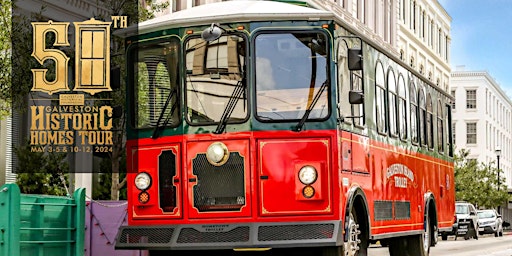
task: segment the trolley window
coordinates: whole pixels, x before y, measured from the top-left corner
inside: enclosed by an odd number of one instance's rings
[[[327,40],[325,34],[312,32],[283,32],[279,33],[259,34],[255,40],[255,71],[257,116],[261,121],[284,120],[298,120],[302,118],[309,112],[308,120],[315,119],[326,119],[330,113],[328,104],[329,84],[327,71],[328,67]]]
[[[246,60],[245,56],[246,48],[246,41],[244,37],[240,35],[231,34],[229,35],[222,35],[219,39],[208,42],[200,38],[191,38],[186,43],[186,106],[187,104],[186,114],[188,122],[194,125],[210,124],[222,122],[233,123],[242,122],[246,119],[248,114],[246,86],[245,78]]]
[[[177,126],[179,123],[179,99],[177,91],[179,82],[179,68],[178,64],[179,54],[179,40],[172,39],[167,41],[155,43],[138,45],[132,52],[131,56],[133,75],[130,80],[133,85],[133,105],[134,119],[130,122],[134,128],[143,128],[167,126]]]

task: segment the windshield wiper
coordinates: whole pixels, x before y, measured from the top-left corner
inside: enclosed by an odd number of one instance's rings
[[[319,89],[319,91],[315,94],[313,99],[311,103],[306,110],[303,116],[299,122],[295,127],[294,131],[298,131],[297,132],[301,131],[305,123],[314,107],[320,98],[320,97],[327,87],[328,83],[328,79],[326,79]]]
[[[168,114],[162,126],[160,126],[160,123],[169,104],[173,96],[177,95],[177,88],[174,88],[168,96],[164,105],[161,111],[155,127],[153,131],[152,138],[155,139],[159,137],[159,132],[161,127],[165,127],[169,121],[173,114],[177,106],[177,104],[178,100],[176,98],[176,101],[172,104],[170,114]]]
[[[229,100],[225,109],[221,117],[218,125],[214,133],[217,134],[221,134],[224,130],[226,126],[228,120],[233,112],[238,101],[242,95],[245,91],[245,76],[242,76],[242,79],[238,81],[237,85],[229,99]]]

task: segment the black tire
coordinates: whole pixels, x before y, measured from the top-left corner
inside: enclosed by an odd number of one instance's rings
[[[358,215],[355,206],[350,212],[347,223],[346,222],[348,240],[344,243],[343,247],[344,255],[349,256],[367,256],[368,254],[369,241],[367,233],[367,229],[366,224],[363,220],[363,216]]]
[[[390,256],[428,256],[430,251],[431,235],[433,234],[432,229],[433,229],[430,223],[430,220],[427,215],[426,219],[426,223],[424,233],[420,235],[415,235],[404,237],[395,238],[390,242],[389,247],[389,252]]]
[[[441,237],[443,241],[446,241],[448,239],[448,235],[446,234],[441,234]]]
[[[389,255],[392,256],[428,256],[428,252],[426,252],[423,248],[424,243],[425,239],[423,235],[413,235],[411,236],[401,237],[391,240],[389,246]]]
[[[322,252],[321,255],[324,256],[342,256],[344,255],[343,250],[343,246],[336,246],[332,247],[328,247],[322,248]]]

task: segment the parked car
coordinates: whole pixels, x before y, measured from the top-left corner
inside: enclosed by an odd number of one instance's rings
[[[479,234],[494,234],[496,238],[497,237],[499,236],[503,236],[503,223],[502,216],[495,211],[497,210],[491,209],[487,210],[481,210],[477,211],[479,227]]]
[[[478,217],[476,209],[471,203],[465,202],[456,202],[455,207],[455,213],[453,226],[451,231],[447,232],[441,232],[442,240],[447,240],[448,235],[455,235],[455,239],[460,236],[463,236],[466,240],[473,237],[473,238],[478,239],[479,231]]]

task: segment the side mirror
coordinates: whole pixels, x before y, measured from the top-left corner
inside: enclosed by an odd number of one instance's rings
[[[362,70],[363,68],[363,60],[362,49],[348,49],[348,69],[352,71],[355,70]]]
[[[219,39],[222,34],[223,30],[219,25],[212,23],[210,27],[203,30],[201,35],[202,39],[208,42],[209,42]]]
[[[349,90],[349,103],[352,104],[360,104],[364,103],[364,95],[362,91],[355,91],[351,90],[350,92]]]

